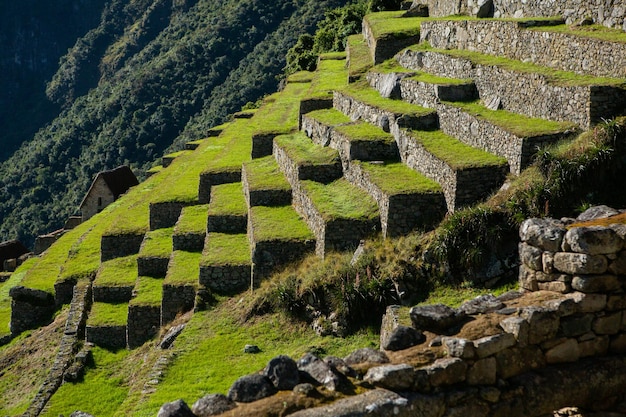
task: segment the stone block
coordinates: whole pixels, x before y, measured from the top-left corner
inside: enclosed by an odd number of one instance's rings
[[[544,251],[534,246],[532,246],[522,241],[519,245],[519,252],[520,260],[524,265],[533,270],[538,271],[543,271],[543,255]]]
[[[615,259],[610,262],[608,270],[613,274],[618,275],[626,275],[626,251],[620,251],[617,255]]]
[[[571,285],[574,290],[586,293],[602,293],[613,292],[621,289],[621,283],[617,276],[613,275],[577,275],[573,277]]]
[[[505,304],[499,299],[491,294],[487,294],[478,296],[471,300],[465,302],[459,307],[459,311],[460,311],[468,315],[473,315],[484,314],[496,311],[501,309],[505,307]]]
[[[541,368],[545,366],[545,358],[540,348],[536,346],[532,346],[520,347],[516,346],[502,351],[495,355],[497,367],[497,376],[504,379],[527,372],[533,369]]]
[[[470,385],[492,385],[496,383],[497,365],[495,357],[489,357],[476,361],[472,366],[471,364],[467,372],[467,383]]]
[[[550,252],[544,251],[542,254],[542,269],[544,273],[551,274],[555,272],[554,267],[554,252]]]
[[[528,344],[538,344],[550,339],[554,338],[558,330],[560,321],[557,314],[542,307],[527,307],[521,310],[521,317],[527,320],[529,324],[529,331]]]
[[[466,378],[467,365],[461,358],[448,358],[444,359],[438,359],[432,364],[423,368],[425,369],[429,378],[430,385],[435,386],[451,385],[457,383],[463,382]]]
[[[575,339],[567,339],[546,351],[545,355],[547,364],[574,362],[578,360],[580,356],[580,351],[578,343]]]
[[[509,317],[501,321],[500,324],[504,331],[513,335],[517,341],[522,347],[528,344],[529,332],[530,327],[528,321],[521,317],[515,316],[513,317]]]
[[[595,337],[591,339],[583,341],[579,341],[580,357],[600,356],[605,355],[609,348],[610,341],[609,336],[603,335],[605,336]]]
[[[367,372],[363,380],[377,387],[393,390],[408,390],[414,385],[415,373],[412,366],[405,364],[399,364],[395,365],[384,365],[370,368]]]
[[[522,241],[543,251],[556,252],[560,250],[563,238],[566,232],[564,225],[559,221],[552,219],[546,219],[532,218],[524,221],[520,227],[519,235]]]
[[[524,265],[520,265],[519,270],[519,276],[518,278],[520,288],[530,291],[538,291],[538,282],[536,276],[536,272],[529,268]]]
[[[436,332],[444,332],[452,327],[457,325],[464,321],[466,317],[465,315],[457,310],[442,304],[434,304],[436,305],[415,306],[410,311],[410,315],[413,325],[416,329]]]
[[[479,358],[484,358],[495,354],[516,344],[516,339],[514,335],[510,333],[504,333],[496,335],[489,336],[478,339],[474,341],[474,346],[476,349],[476,353]]]
[[[575,314],[577,311],[577,306],[575,302],[570,298],[559,298],[561,299],[550,300],[543,303],[546,308],[557,313],[561,317],[566,317]]]
[[[568,282],[555,281],[550,282],[538,282],[538,289],[540,290],[547,291],[556,292],[564,294],[570,292],[571,292],[571,286]]]
[[[472,341],[467,339],[462,338],[450,337],[445,337],[441,340],[449,356],[464,359],[472,359],[476,354],[476,350]]]
[[[622,333],[611,338],[609,347],[609,351],[612,353],[622,354],[626,353],[626,334]]]
[[[592,330],[597,334],[601,335],[605,334],[610,335],[617,334],[621,330],[622,320],[622,315],[621,311],[616,313],[608,314],[599,316],[593,321],[592,326]]]
[[[613,295],[609,295],[607,301],[606,309],[609,311],[623,310],[626,309],[626,294],[617,294]]]
[[[576,293],[567,294],[566,297],[571,299],[575,302],[577,306],[577,310],[582,313],[587,313],[596,312],[600,311],[604,309],[607,303],[607,295],[603,294],[587,294],[580,292],[574,292]]]
[[[554,268],[561,272],[574,275],[587,274],[602,274],[606,272],[608,268],[608,262],[606,257],[602,255],[590,255],[581,253],[561,252],[557,252],[554,256]]]
[[[623,242],[619,235],[611,228],[600,226],[592,226],[590,227],[575,227],[568,230],[565,235],[563,245],[574,252],[592,255],[618,253],[622,248]]]
[[[594,319],[594,314],[584,314],[582,315],[574,316],[563,318],[560,321],[559,334],[565,337],[575,337],[580,336],[590,331],[592,322]]]

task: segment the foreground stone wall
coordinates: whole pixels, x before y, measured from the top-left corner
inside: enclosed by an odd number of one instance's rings
[[[150,230],[156,230],[156,229],[172,227],[176,224],[183,208],[192,204],[193,203],[171,202],[161,202],[159,203],[151,203],[149,211],[150,215]]]
[[[100,252],[101,258],[101,262],[121,257],[137,254],[143,241],[144,237],[144,233],[140,233],[136,234],[106,235],[101,236],[101,248]]]

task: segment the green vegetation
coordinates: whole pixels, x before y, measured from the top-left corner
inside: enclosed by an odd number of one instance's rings
[[[165,285],[190,285],[197,286],[199,275],[199,262],[201,257],[200,253],[189,252],[177,250],[172,253],[166,277],[163,283]]]
[[[287,133],[298,129],[298,125],[300,101],[308,91],[310,84],[299,82],[297,83],[288,83],[284,90],[274,96],[275,100],[265,104],[260,108],[252,120],[256,127],[254,131],[255,134],[264,133]]]
[[[251,119],[235,119],[229,127],[223,131],[219,138],[225,143],[223,150],[206,164],[201,172],[203,173],[214,172],[219,172],[227,170],[240,170],[242,163],[251,160],[252,142],[252,135],[256,129],[255,118]]]
[[[226,184],[214,185],[211,189],[211,201],[208,208],[208,216],[232,215],[233,216],[245,216],[247,213],[247,208],[243,192],[242,183],[240,182]]]
[[[364,20],[369,26],[375,39],[379,39],[392,38],[401,39],[410,37],[419,36],[421,22],[427,18],[415,17],[406,18],[401,16],[406,12],[402,11],[388,11],[369,14],[364,17]]]
[[[357,121],[359,122],[335,127],[335,131],[348,137],[352,141],[362,141],[383,142],[392,145],[395,141],[393,135],[384,131],[378,127],[363,121]]]
[[[137,279],[137,256],[135,255],[113,259],[102,263],[99,270],[94,283],[95,286],[105,287],[126,286],[134,286]]]
[[[311,118],[325,125],[332,126],[349,123],[353,121],[343,113],[333,108],[330,109],[325,109],[313,111],[306,114],[306,116]]]
[[[91,309],[87,322],[87,326],[97,327],[114,326],[126,326],[128,314],[128,303],[121,303],[115,304],[100,302],[94,302]]]
[[[291,188],[273,156],[266,156],[268,157],[258,158],[244,164],[249,190],[290,190]]]
[[[11,304],[11,297],[8,295],[11,288],[20,284],[27,272],[37,264],[40,258],[31,258],[21,265],[11,276],[11,277],[0,286],[0,338],[10,334]]]
[[[196,205],[192,206],[183,207],[181,214],[174,230],[174,234],[196,233],[199,232],[203,233],[206,229],[208,210],[208,205]]]
[[[411,136],[429,152],[443,161],[453,169],[464,169],[476,167],[493,166],[505,165],[507,163],[505,158],[499,157],[487,152],[467,145],[454,138],[451,137],[438,130],[436,131],[411,131]]]
[[[207,237],[207,244],[200,263],[201,266],[247,265],[251,264],[250,251],[247,234],[235,234],[209,233]]]
[[[340,53],[343,55],[338,55],[336,59],[322,59],[323,55],[320,58],[319,64],[310,88],[307,95],[307,98],[323,98],[328,97],[332,99],[333,90],[340,88],[346,85],[348,80],[347,75],[345,56],[345,53]]]
[[[382,191],[390,195],[416,192],[423,193],[430,193],[441,192],[441,186],[436,182],[428,178],[409,168],[404,164],[400,162],[386,162],[382,164],[357,161],[352,161],[351,164],[358,164],[368,175],[373,183],[380,187]]]
[[[364,83],[355,83],[339,91],[340,92],[366,104],[396,114],[403,114],[415,116],[422,116],[436,112],[432,109],[428,109],[400,100],[395,100],[381,97],[379,93]]]
[[[474,82],[470,79],[460,79],[436,76],[428,73],[409,69],[402,67],[395,59],[391,59],[373,67],[372,68],[371,72],[382,73],[404,73],[413,74],[408,78],[419,82],[423,82],[428,84],[443,85],[462,85]]]
[[[173,228],[164,228],[148,232],[144,238],[139,253],[139,257],[149,257],[168,258],[173,250],[172,237]]]
[[[309,83],[313,80],[314,76],[313,72],[307,71],[299,71],[297,72],[292,74],[287,77],[287,81],[290,83]]]
[[[299,165],[323,165],[335,163],[340,160],[337,151],[327,147],[316,145],[303,133],[299,132],[291,135],[282,135],[275,138],[275,143],[284,150],[292,161]]]
[[[626,43],[626,34],[623,30],[610,28],[598,24],[583,26],[573,26],[564,24],[562,25],[554,25],[533,27],[529,29],[544,32],[553,32],[595,39],[612,42],[622,43]]]
[[[354,186],[342,178],[329,184],[322,184],[312,181],[302,181],[302,187],[309,196],[318,210],[326,221],[338,219],[364,219],[369,220],[378,217],[378,208],[376,203],[371,196],[364,191]]]
[[[314,236],[308,228],[305,222],[291,206],[273,207],[256,206],[250,208],[250,219],[254,233],[254,237],[255,241],[264,241],[281,240],[285,241],[298,240],[313,240]]]
[[[182,150],[164,155],[162,158],[167,159],[173,160],[183,155],[190,153],[190,151],[188,150]]]
[[[137,295],[129,301],[129,305],[134,306],[161,306],[162,294],[162,287],[163,279],[143,276],[140,276],[136,283],[134,291]]]
[[[533,118],[503,110],[490,110],[477,101],[473,102],[449,103],[478,118],[484,119],[497,126],[517,136],[522,138],[556,134],[568,131],[573,131],[577,130],[577,125],[573,123],[550,121],[545,119]]]
[[[350,79],[355,79],[359,78],[366,73],[368,69],[372,67],[373,63],[369,49],[362,35],[356,34],[358,35],[352,35],[347,38],[347,43],[349,54],[348,72]]]

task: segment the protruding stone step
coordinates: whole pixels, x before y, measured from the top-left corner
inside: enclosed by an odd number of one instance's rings
[[[278,268],[301,258],[314,251],[315,247],[315,237],[308,228],[306,223],[291,206],[274,207],[256,206],[249,209],[248,237],[252,254],[253,270],[252,286],[257,287],[261,278],[267,276]]]
[[[132,292],[138,277],[137,270],[137,256],[128,256],[107,261],[102,263],[93,283],[92,292],[94,302],[116,303],[123,302],[128,302],[132,296]]]
[[[425,19],[417,17],[412,17],[408,18],[402,17],[406,11],[391,11],[385,12],[373,13],[365,16],[363,20],[363,35],[370,50],[370,54],[375,64],[380,63],[392,57],[401,50],[411,45],[419,43],[420,35],[420,24]]]
[[[160,277],[164,277],[167,271],[167,267],[172,250],[172,227],[165,229],[160,229],[146,233],[137,258],[137,271],[139,276]]]
[[[188,206],[183,209],[174,229],[173,234],[173,250],[179,250],[193,252],[201,252],[204,246],[204,242],[206,235],[206,229],[208,217],[208,205],[200,205]]]
[[[328,250],[352,250],[356,248],[361,240],[373,235],[380,230],[380,219],[377,205],[373,198],[364,191],[354,186],[344,179],[340,179],[328,184],[323,184],[309,180],[301,181],[299,187],[294,189],[294,205],[297,211],[301,214],[316,237],[316,254],[322,258]]]
[[[398,150],[393,136],[379,128],[363,121],[350,122],[349,118],[337,110],[333,109],[315,111],[303,116],[303,131],[316,143],[323,146],[329,146],[339,152],[344,170],[347,169],[351,160],[375,161],[388,160],[399,160]]]
[[[378,163],[353,161],[344,175],[351,183],[363,189],[377,201],[379,209],[383,236],[401,236],[419,228],[425,229],[430,227],[442,219],[446,211],[446,203],[441,186],[436,182],[423,176],[402,163],[396,162],[382,162]]]
[[[479,149],[473,148],[439,131],[410,131],[406,129],[399,129],[396,137],[403,162],[411,168],[436,181],[442,186],[448,209],[451,213],[460,207],[474,203],[483,199],[502,185],[509,169],[506,160]]]
[[[257,206],[277,206],[290,205],[292,200],[292,195],[291,188],[284,175],[281,171],[275,159],[271,155],[263,158],[259,158],[247,163],[243,163],[242,174],[242,181],[245,198],[248,207]]]
[[[86,342],[93,343],[98,346],[114,350],[127,347],[127,327],[128,307],[128,303],[118,303],[94,302],[86,324],[85,335]]]
[[[134,296],[129,303],[128,308],[127,331],[127,343],[129,348],[134,348],[140,346],[158,334],[160,327],[161,311],[162,279],[149,277],[144,277],[140,276],[137,281],[134,291]]]
[[[235,294],[251,287],[251,270],[252,264],[248,238],[246,234],[236,234],[208,233],[200,264],[199,284],[219,294]]]
[[[329,148],[322,147],[311,142],[304,133],[294,133],[294,134],[279,136],[274,139],[274,156],[280,168],[293,188],[297,187],[298,182],[304,180],[311,180],[323,183],[329,183],[342,176],[342,168],[340,159],[337,151]]]
[[[241,181],[232,183],[212,186],[211,199],[208,209],[207,232],[228,233],[245,233],[247,226],[247,209]]]
[[[435,110],[425,108],[399,100],[394,100],[381,97],[379,93],[365,84],[358,83],[341,90],[335,91],[333,107],[348,116],[353,120],[361,119],[377,126],[388,132],[392,131],[394,126],[416,129],[431,129],[437,127],[437,116]]]
[[[476,84],[481,100],[486,103],[494,103],[502,109],[532,117],[575,123],[585,130],[594,124],[623,113],[623,104],[626,100],[626,84],[623,79],[596,78],[552,69],[506,58],[490,56],[470,51],[448,50],[435,50],[424,47],[407,48],[395,57],[400,65],[410,69],[424,71],[442,77],[473,79]]]
[[[171,256],[166,277],[163,282],[162,292],[161,315],[161,327],[175,319],[177,315],[182,314],[194,308],[196,294],[198,289],[200,253],[181,251],[174,251]]]

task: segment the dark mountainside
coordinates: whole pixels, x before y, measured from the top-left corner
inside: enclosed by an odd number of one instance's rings
[[[0,240],[19,239],[31,246],[35,236],[61,227],[67,217],[73,213],[96,173],[123,164],[130,164],[139,175],[167,150],[180,148],[185,140],[202,138],[207,129],[222,122],[242,105],[276,89],[286,53],[301,33],[313,31],[325,10],[346,3],[338,0],[284,0],[268,4],[262,1],[150,0],[112,0],[105,4],[99,23],[84,19],[80,24],[91,27],[62,58],[45,91],[49,101],[43,98],[41,84],[34,85],[30,95],[35,105],[47,108],[50,115],[60,105],[60,114],[0,165]],[[28,115],[29,127],[34,131],[48,120]],[[16,6],[2,5],[0,19],[8,20]],[[82,2],[67,2],[79,17]],[[23,118],[29,113],[19,112],[19,105],[10,109]],[[32,102],[22,104],[37,114]],[[73,19],[75,14],[60,13],[64,18]],[[22,127],[22,137],[20,141],[31,132]],[[54,11],[37,11],[55,17]],[[1,102],[12,101],[2,93]],[[25,14],[22,20],[35,21]],[[64,20],[61,29],[69,25]]]

